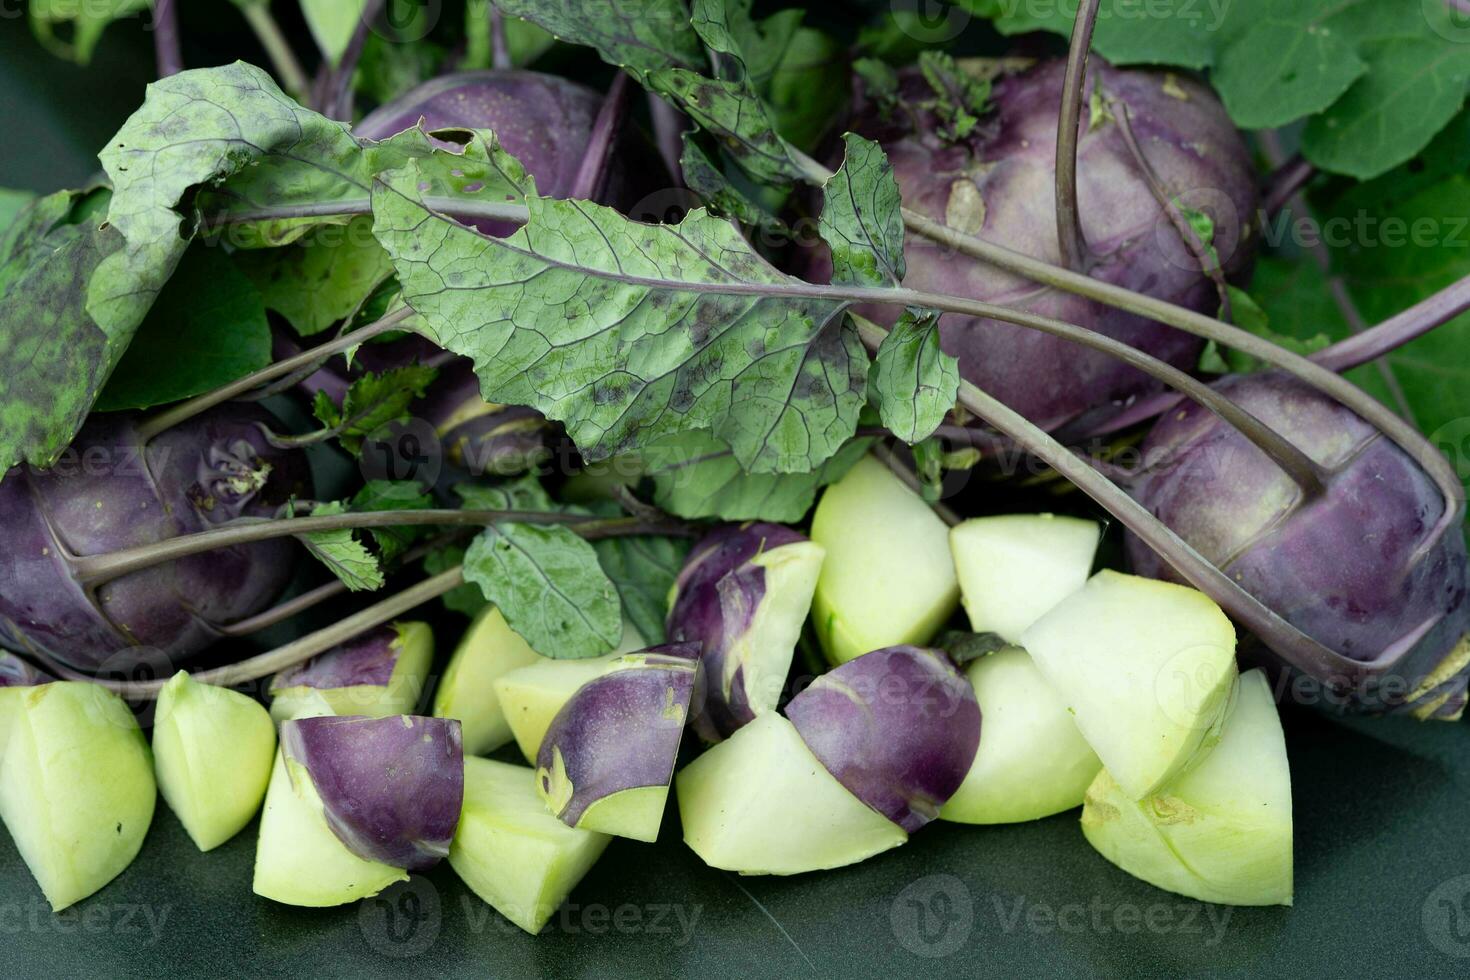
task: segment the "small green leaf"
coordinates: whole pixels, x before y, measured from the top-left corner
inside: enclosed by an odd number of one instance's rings
[[[406,417],[409,406],[423,395],[438,373],[433,367],[418,364],[388,370],[378,374],[368,372],[351,382],[340,408],[320,391],[313,405],[314,414],[334,433],[349,452],[357,455],[364,440],[383,426]]]
[[[327,61],[334,66],[340,61],[363,15],[367,0],[300,0],[302,13],[312,35]]]
[[[96,46],[107,26],[115,21],[136,15],[149,8],[150,0],[110,0],[100,3],[95,0],[30,0],[27,5],[32,30],[39,42],[54,55],[82,65],[89,63]],[[6,12],[6,16],[19,16],[19,7]],[[66,25],[62,33],[57,31],[58,25]]]
[[[844,136],[845,152],[842,164],[823,186],[823,204],[820,219],[821,235],[831,249],[834,282],[874,286],[898,286],[905,275],[903,246],[904,230],[898,186],[886,155],[878,144],[852,133]]]
[[[23,210],[39,196],[33,192],[6,188],[0,188],[0,235],[2,235]]]
[[[413,481],[370,480],[350,499],[349,510],[357,512],[400,510],[424,510],[434,506],[433,497]],[[405,525],[396,527],[368,528],[381,560],[391,561],[399,556],[416,541],[420,540],[433,530],[429,525]]]
[[[472,582],[464,582],[442,596],[441,601],[448,610],[473,618],[488,602],[478,585]],[[431,575],[437,575],[463,564],[466,549],[455,545],[447,545],[430,551],[424,558],[424,570]]]
[[[707,207],[713,213],[734,218],[745,224],[771,229],[779,229],[784,224],[762,204],[734,185],[721,168],[712,161],[695,140],[693,132],[682,133],[683,148],[680,163],[686,185],[703,199]]]
[[[559,0],[495,0],[495,4],[504,14],[533,22],[562,40],[594,48],[610,64],[640,73],[671,66],[700,70],[706,66],[698,38],[690,28],[690,17],[683,0]]]
[[[911,445],[929,437],[954,406],[958,391],[959,375],[957,359],[941,351],[937,312],[910,308],[905,311],[882,342],[875,358],[872,376],[872,393],[885,427]]]
[[[355,311],[392,272],[392,264],[371,233],[372,218],[363,215],[344,225],[321,228],[306,238],[281,248],[241,250],[233,256],[242,271],[255,283],[267,307],[282,315],[303,338],[327,330]]]
[[[1327,334],[1320,331],[1310,337],[1300,338],[1273,330],[1266,310],[1254,300],[1250,294],[1235,286],[1228,286],[1234,325],[1294,353],[1305,355],[1328,346],[1331,341]],[[1272,369],[1269,365],[1252,356],[1230,348],[1224,348],[1211,341],[1202,352],[1199,366],[1201,371],[1209,373],[1244,373]]]
[[[943,125],[935,131],[940,138],[952,141],[962,140],[970,136],[979,122],[981,116],[988,112],[991,87],[989,80],[975,77],[963,69],[952,56],[939,51],[928,50],[921,53],[917,65],[934,94],[925,104],[938,118]]]
[[[385,580],[378,560],[355,535],[351,528],[297,535],[308,551],[324,563],[350,591],[369,591],[381,588]],[[341,502],[330,502],[319,505],[312,512],[313,516],[328,516],[347,512],[348,506]]]
[[[478,585],[486,598],[500,609],[510,627],[541,655],[563,660],[596,657],[613,649],[622,637],[622,615],[617,591],[600,566],[593,546],[565,526],[507,522],[486,528],[471,543],[464,556],[465,580]]]
[[[624,614],[648,646],[664,642],[669,593],[691,547],[691,542],[684,538],[650,535],[606,538],[593,543],[601,565],[619,593]],[[622,512],[614,505],[602,509],[608,516],[616,516]]]
[[[256,288],[218,248],[195,247],[190,249],[150,310],[97,401],[95,410],[110,411],[152,407],[206,392],[266,366],[271,360],[271,339],[264,306]]]
[[[792,523],[802,520],[813,505],[817,490],[841,478],[865,453],[873,440],[866,438],[852,439],[821,466],[809,473],[757,474],[744,472],[727,446],[706,432],[693,430],[659,440],[641,453],[647,475],[654,479],[656,504],[668,512],[690,519],[714,517],[729,521],[766,520]]]

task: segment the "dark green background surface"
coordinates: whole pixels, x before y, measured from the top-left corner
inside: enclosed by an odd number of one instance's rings
[[[964,977],[1153,976],[1470,976],[1470,737],[1464,724],[1423,725],[1398,719],[1338,721],[1295,710],[1287,718],[1296,812],[1297,905],[1291,909],[1231,909],[1186,901],[1133,880],[1098,857],[1082,839],[1075,812],[1030,825],[990,828],[932,825],[904,847],[851,869],[790,879],[742,879],[707,869],[681,844],[672,812],[659,846],[616,841],[540,938],[520,933],[468,893],[446,866],[361,905],[321,911],[276,906],[250,892],[255,827],[210,855],[199,855],[162,802],[139,859],[114,884],[60,916],[52,916],[8,838],[0,833],[0,977],[61,976],[379,975],[400,971],[435,977],[790,976],[896,977],[934,971]],[[94,153],[139,102],[151,68],[141,21],[114,26],[88,70],[61,64],[34,46],[11,4],[0,26],[0,186],[49,190],[86,179],[95,169]]]

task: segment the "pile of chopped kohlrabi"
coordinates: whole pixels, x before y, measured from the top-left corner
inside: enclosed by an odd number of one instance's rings
[[[159,793],[202,852],[256,825],[255,894],[297,907],[351,904],[444,859],[474,893],[527,932],[537,933],[612,841],[678,836],[709,867],[744,874],[809,874],[873,858],[938,820],[989,826],[1080,811],[1080,836],[1118,869],[1181,896],[1237,905],[1289,905],[1293,896],[1292,792],[1282,708],[1459,719],[1470,679],[1464,489],[1470,189],[1470,55],[1454,1],[1236,2],[1208,32],[1163,15],[1144,32],[1106,2],[1026,6],[972,0],[944,32],[897,8],[752,10],[750,0],[484,0],[419,6],[410,25],[384,0],[300,4],[309,32],[283,31],[265,0],[207,0],[239,23],[244,60],[196,67],[172,2],[151,7],[159,79],[98,155],[102,171],[87,186],[0,198],[0,816],[46,899],[60,911],[124,874],[147,836]],[[47,44],[84,61],[109,19],[35,4],[31,21]]]

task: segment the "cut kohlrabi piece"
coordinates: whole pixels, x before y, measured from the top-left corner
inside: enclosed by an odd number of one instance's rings
[[[851,865],[906,842],[908,835],[901,827],[854,796],[821,763],[786,716],[767,711],[689,764],[676,777],[677,800],[686,843],[711,867],[748,874],[792,874]]]
[[[261,817],[253,875],[253,893],[284,904],[308,907],[325,907],[342,905],[375,895],[393,883],[409,879],[406,870],[363,858],[350,851],[330,828],[314,786],[295,763],[289,764],[298,771],[296,778],[291,777],[282,751],[278,749]]]
[[[472,757],[465,759],[465,791],[462,815],[449,854],[449,864],[472,891],[516,925],[532,934],[538,933],[611,841],[610,836],[570,827],[548,813],[536,786],[536,776],[530,768]]]
[[[964,607],[974,633],[994,633],[1010,644],[1018,642],[1023,631],[1064,598],[1084,586],[1090,573],[1100,536],[1100,526],[1094,521],[1048,514],[981,517],[966,520],[950,530],[949,539]]]
[[[279,672],[270,685],[271,715],[278,723],[293,718],[318,716],[326,714],[380,717],[413,713],[424,690],[433,656],[433,632],[423,622],[403,622],[380,627],[295,667]]]
[[[1101,762],[1078,730],[1073,718],[1052,687],[1024,650],[1012,646],[974,660],[965,671],[976,695],[983,723],[983,734],[972,766],[960,787],[939,812],[942,819],[973,824],[994,824],[1034,820],[1080,806],[1088,786],[1101,768]]]
[[[244,827],[260,809],[268,786],[276,748],[275,726],[265,708],[254,699],[234,691],[196,682],[184,671],[177,672],[161,690],[156,707],[152,744],[155,769],[159,790],[200,851],[208,851],[230,839]]]
[[[1193,588],[1103,570],[1024,633],[1022,643],[1075,718],[1079,730],[1117,782],[1132,799],[1150,794],[1182,771],[1216,739],[1236,676],[1234,626],[1213,601]]]
[[[692,551],[671,591],[667,633],[670,640],[700,643],[704,675],[703,698],[690,719],[697,733],[707,741],[718,741],[752,719],[759,712],[775,710],[783,692],[801,629],[808,615],[825,552],[822,547],[783,525],[766,523],[724,526],[708,534]]]
[[[537,759],[537,786],[550,811],[569,826],[650,842],[656,841],[700,663],[698,644],[668,644],[624,656],[604,674],[584,684],[557,714],[540,746]]]
[[[294,720],[281,725],[281,746],[293,783],[309,780],[329,828],[353,854],[364,859],[410,870],[425,870],[447,855],[463,802],[463,757],[458,720],[409,716],[381,718],[328,716]]]
[[[520,750],[528,763],[535,765],[540,746],[552,721],[566,703],[581,686],[606,672],[623,654],[641,650],[646,644],[631,623],[625,621],[623,640],[613,653],[598,658],[567,660],[538,657],[535,662],[511,671],[496,679],[493,686],[501,710]]]
[[[814,596],[813,619],[818,637],[830,662],[840,664],[870,651],[896,645],[927,643],[956,607],[959,592],[945,524],[923,500],[877,459],[865,457],[838,482],[826,488],[812,520],[811,538],[827,551]]]
[[[974,760],[981,737],[981,714],[972,688],[945,653],[908,645],[869,652],[820,676],[789,703],[785,713],[809,749],[845,789],[910,834],[938,816],[941,807],[961,785]]]
[[[1281,724],[1268,680],[1259,669],[1242,674],[1218,744],[1191,769],[1153,794],[1135,802],[1104,769],[1089,788],[1081,821],[1086,838],[1104,857],[1127,872],[1161,888],[1199,900],[1234,905],[1291,905],[1293,893],[1293,832],[1290,775]]]
[[[457,719],[461,722],[465,753],[472,755],[483,755],[507,743],[512,737],[511,728],[495,690],[495,682],[510,671],[533,664],[542,659],[521,636],[511,629],[498,608],[487,605],[476,615],[452,656],[436,689],[431,713],[436,717]]]
[[[96,684],[55,681],[26,689],[16,710],[0,775],[0,814],[20,853],[53,910],[59,911],[93,894],[122,872],[136,856],[150,825],[155,806],[156,788],[149,748],[130,709],[118,696]]]
[[[11,725],[20,708],[23,697],[31,687],[52,681],[53,679],[10,652],[0,650],[0,760],[2,762]]]

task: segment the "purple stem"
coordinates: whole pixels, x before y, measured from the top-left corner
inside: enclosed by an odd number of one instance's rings
[[[627,109],[629,88],[629,77],[626,72],[618,71],[599,109],[582,159],[567,197],[576,200],[596,200],[606,180],[607,166],[611,151],[618,138]]]
[[[1268,187],[1261,209],[1269,216],[1276,214],[1299,193],[1316,173],[1316,168],[1298,154],[1275,169],[1268,179]]]
[[[492,45],[492,67],[496,70],[508,70],[514,67],[510,51],[502,12],[494,5],[492,0],[490,8],[490,29]]]
[[[1087,248],[1081,225],[1077,199],[1077,156],[1081,108],[1088,56],[1100,0],[1081,0],[1072,31],[1059,111],[1055,166],[1055,205],[1058,242],[1063,266],[1076,271],[1084,271],[1086,262]]]
[[[322,104],[322,112],[330,118],[350,121],[353,108],[352,81],[357,64],[360,60],[372,22],[376,19],[386,0],[367,0],[348,44],[338,64],[332,68],[326,83]]]
[[[161,79],[177,73],[183,69],[183,65],[177,19],[177,13],[174,0],[154,0],[152,16],[152,25],[158,77]]]

